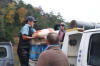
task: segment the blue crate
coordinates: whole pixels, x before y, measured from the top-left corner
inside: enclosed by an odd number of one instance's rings
[[[35,50],[35,45],[33,45],[31,46],[30,55],[30,59],[33,60],[35,59],[35,52],[36,48]]]
[[[33,60],[38,60],[39,57],[41,52],[43,52],[47,46],[48,45],[33,45],[31,46],[30,55],[30,59]]]

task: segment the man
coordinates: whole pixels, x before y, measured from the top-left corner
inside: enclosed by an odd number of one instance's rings
[[[59,38],[60,42],[63,42],[65,34],[65,29],[64,31],[65,27],[65,24],[62,22],[60,25],[59,34]]]
[[[35,29],[33,29],[33,27],[35,23],[36,22],[38,22],[33,18],[35,17],[29,16],[26,18],[26,22],[25,20],[26,24],[22,27],[20,34],[19,42],[18,49],[17,50],[20,62],[21,66],[29,66],[29,54],[31,42],[31,38],[32,39],[36,37],[32,37],[32,35],[35,31]]]
[[[60,48],[62,48],[63,44],[63,42],[65,34],[65,23],[63,22],[61,22],[59,32],[59,36],[60,44]]]
[[[54,33],[49,33],[47,37],[47,44],[48,46],[46,50],[42,53],[40,55],[39,59],[37,63],[37,66],[68,66],[67,56],[63,55],[65,54],[60,50],[58,43],[59,45],[59,38],[58,34]]]

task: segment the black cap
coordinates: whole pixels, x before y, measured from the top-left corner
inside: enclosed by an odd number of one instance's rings
[[[27,16],[25,21],[27,24],[28,21],[32,22],[32,21],[36,23],[38,21],[36,20],[35,19],[35,18],[31,16]]]

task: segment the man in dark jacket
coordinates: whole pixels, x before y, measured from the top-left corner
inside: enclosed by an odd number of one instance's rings
[[[61,50],[58,44],[59,44],[59,38],[58,34],[54,33],[49,33],[47,37],[47,44],[48,46],[46,50],[42,53],[40,55],[39,59],[37,63],[37,66],[68,66],[67,56],[65,56],[63,52]]]
[[[22,27],[20,34],[19,42],[18,49],[17,50],[20,62],[21,66],[29,66],[29,54],[31,43],[31,39],[35,38],[36,37],[32,37],[32,35],[35,31],[35,29],[33,29],[33,27],[36,21],[34,18],[35,17],[29,16],[26,18],[26,22],[25,20],[26,24]]]

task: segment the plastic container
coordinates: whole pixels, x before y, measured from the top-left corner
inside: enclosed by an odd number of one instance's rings
[[[47,45],[45,44],[36,45],[38,44],[35,45],[35,44],[31,46],[30,55],[30,59],[34,61],[37,61],[39,57],[41,52],[42,52],[46,49]]]

